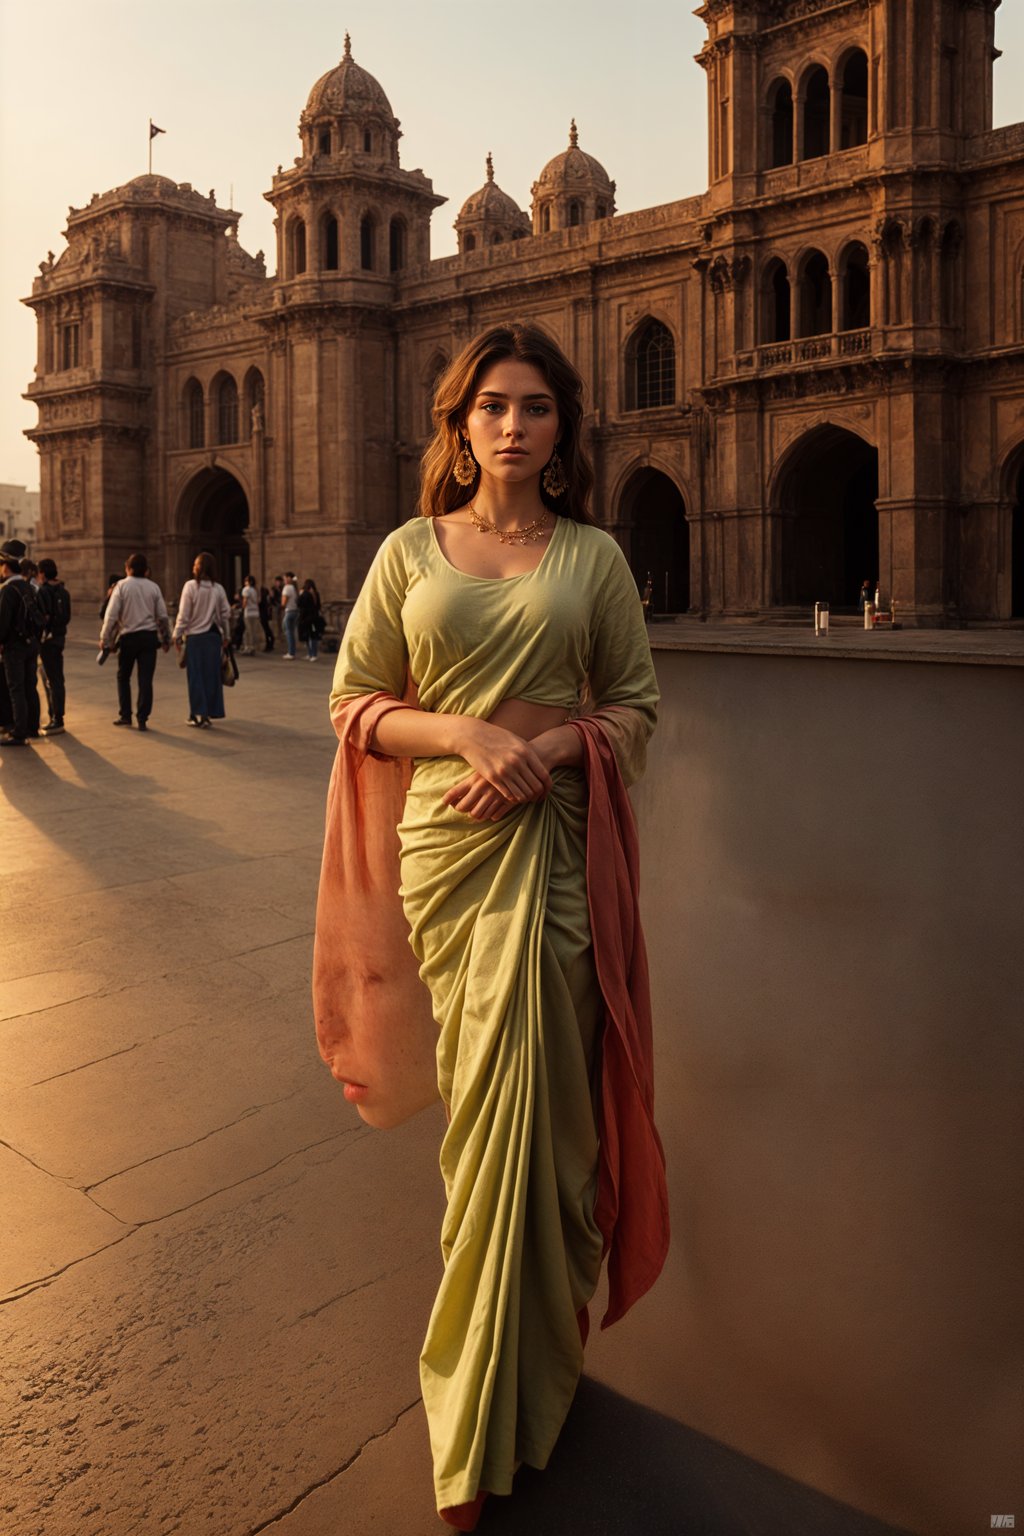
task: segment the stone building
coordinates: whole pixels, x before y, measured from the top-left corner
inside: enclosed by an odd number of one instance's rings
[[[0,540],[14,538],[23,541],[31,552],[40,513],[40,492],[28,490],[25,486],[3,483],[0,487]]]
[[[545,326],[575,360],[587,382],[598,517],[623,542],[638,578],[652,573],[656,608],[710,618],[763,619],[804,612],[817,598],[852,608],[862,579],[878,580],[908,625],[1006,621],[1024,612],[1024,124],[991,130],[996,0],[705,0],[710,185],[701,195],[617,217],[614,181],[580,146],[577,128],[533,184],[532,221],[495,182],[493,167],[457,217],[459,255],[429,260],[429,218],[443,201],[422,172],[399,165],[399,123],[380,84],[354,61],[347,37],[342,61],[315,83],[299,122],[300,153],[265,194],[276,210],[276,277],[238,244],[236,212],[162,176],[142,176],[69,212],[64,253],[43,263],[28,302],[38,314],[39,362],[27,395],[38,403],[42,498],[39,547],[56,548],[74,586],[96,588],[132,545],[142,545],[172,591],[199,546],[212,548],[231,582],[244,570],[313,572],[328,596],[352,596],[382,535],[412,513],[433,382],[453,351],[484,325],[515,314]]]

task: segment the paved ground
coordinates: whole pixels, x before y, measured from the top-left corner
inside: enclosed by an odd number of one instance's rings
[[[159,659],[150,732],[115,730],[114,665],[98,670],[86,645],[69,646],[69,733],[0,760],[4,870],[0,940],[0,1343],[3,1536],[254,1536],[270,1527],[281,1536],[424,1536],[437,1531],[416,1359],[438,1273],[440,1114],[384,1136],[364,1129],[315,1054],[307,997],[324,794],[334,748],[325,712],[331,664],[243,658],[241,683],[228,696],[229,719],[205,734],[187,728],[184,678],[168,657]],[[566,1536],[868,1536],[882,1527],[588,1381],[547,1474],[520,1474],[515,1497],[489,1509],[480,1531]]]

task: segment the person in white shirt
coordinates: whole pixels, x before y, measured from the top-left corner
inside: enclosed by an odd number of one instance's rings
[[[201,551],[193,563],[193,577],[183,586],[174,628],[174,640],[179,653],[184,642],[190,710],[188,724],[208,729],[212,720],[225,718],[221,658],[230,641],[230,609],[224,588],[215,580],[215,561],[210,553]]]
[[[262,648],[263,637],[259,611],[260,603],[260,595],[254,576],[250,574],[246,578],[241,594],[245,642],[241,654],[254,655]]]
[[[286,645],[286,650],[283,654],[284,659],[295,659],[296,649],[296,639],[299,616],[298,589],[294,573],[286,572],[286,581],[281,594],[281,605],[283,612],[283,622]]]
[[[126,575],[112,590],[105,607],[100,637],[100,660],[104,659],[117,641],[118,659],[117,679],[119,715],[112,724],[130,727],[132,719],[131,677],[134,669],[138,669],[138,689],[136,711],[138,729],[145,732],[153,703],[153,680],[158,649],[169,650],[170,630],[168,612],[160,587],[147,576],[148,564],[145,554],[135,553],[126,562]]]

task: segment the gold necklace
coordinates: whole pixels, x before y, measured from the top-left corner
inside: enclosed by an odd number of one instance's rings
[[[517,544],[524,547],[528,542],[536,542],[546,535],[549,515],[546,511],[537,519],[521,528],[509,529],[501,529],[493,522],[477,512],[473,504],[468,502],[467,507],[472,523],[481,534],[495,534],[503,545]]]

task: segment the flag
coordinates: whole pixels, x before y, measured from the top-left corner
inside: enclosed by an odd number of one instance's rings
[[[165,133],[165,130],[155,125],[152,120],[149,120],[149,136],[151,140],[157,135]]]

